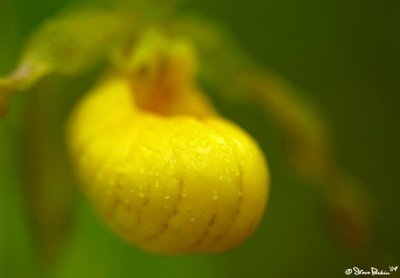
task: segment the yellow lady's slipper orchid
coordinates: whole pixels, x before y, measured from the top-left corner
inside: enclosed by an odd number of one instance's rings
[[[200,252],[221,252],[231,249],[249,236],[259,224],[266,204],[269,176],[266,162],[258,145],[248,134],[234,124],[217,115],[205,97],[192,86],[182,86],[185,90],[167,99],[163,98],[164,94],[152,95],[150,90],[145,91],[139,86],[133,86],[131,80],[125,76],[116,74],[106,78],[80,102],[73,114],[68,132],[72,156],[86,193],[113,229],[124,238],[135,245],[151,252],[163,254],[180,254]],[[149,93],[150,101],[140,103],[143,92]]]

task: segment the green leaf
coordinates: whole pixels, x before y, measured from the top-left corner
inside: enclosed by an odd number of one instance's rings
[[[137,31],[139,16],[122,10],[104,10],[87,8],[68,12],[46,22],[36,31],[28,42],[25,50],[21,56],[21,60],[15,71],[7,77],[0,79],[0,116],[4,114],[6,106],[12,92],[30,87],[43,77],[52,73],[69,74],[76,74],[87,69],[106,57],[112,50],[126,40],[133,32]]]
[[[65,94],[69,90],[74,90],[76,86],[66,84],[62,78],[46,78],[30,92],[27,105],[24,135],[24,189],[27,211],[32,229],[36,250],[44,271],[51,271],[52,264],[56,262],[66,241],[69,237],[73,220],[73,211],[75,191],[75,180],[70,166],[64,141],[64,124],[69,111],[68,101],[72,94]]]

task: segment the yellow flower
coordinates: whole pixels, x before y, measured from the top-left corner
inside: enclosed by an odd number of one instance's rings
[[[182,95],[168,107],[175,107],[162,112],[140,106],[137,101],[138,93],[130,80],[121,75],[114,75],[106,78],[79,103],[72,116],[68,131],[70,148],[77,171],[82,180],[84,190],[105,219],[116,232],[134,245],[151,252],[163,254],[180,254],[200,252],[222,252],[232,248],[250,236],[259,223],[265,209],[269,180],[269,174],[263,154],[255,141],[239,127],[217,115],[199,91],[193,89]],[[194,113],[190,112],[192,106]]]

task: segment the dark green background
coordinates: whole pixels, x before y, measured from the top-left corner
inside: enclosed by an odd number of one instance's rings
[[[399,111],[400,95],[400,1],[391,0],[325,1],[310,0],[222,1],[187,1],[187,7],[220,21],[230,29],[244,48],[259,62],[277,71],[306,92],[305,97],[313,99],[330,125],[332,139],[335,144],[340,165],[366,183],[373,199],[376,240],[375,254],[381,267],[400,264],[399,192],[400,152]],[[221,111],[244,127],[259,141],[267,156],[271,167],[272,179],[270,202],[262,224],[253,237],[240,247],[227,254],[175,257],[156,256],[144,253],[124,243],[105,227],[84,199],[80,196],[76,203],[74,227],[52,274],[56,277],[278,277],[344,277],[344,269],[355,266],[368,268],[372,265],[362,265],[358,256],[339,247],[329,234],[325,225],[321,196],[319,190],[297,175],[289,163],[277,130],[270,118],[257,108],[235,104],[221,104]],[[21,149],[25,97],[22,93],[13,99],[11,111],[0,123],[0,277],[35,277],[39,275],[22,194],[22,168],[24,157]],[[82,1],[64,0],[53,1],[11,0],[0,0],[0,74],[4,75],[13,69],[28,34],[43,20],[65,7]],[[81,87],[87,88],[87,80]]]

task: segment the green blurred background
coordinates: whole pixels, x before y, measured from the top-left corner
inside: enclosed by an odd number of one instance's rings
[[[267,211],[260,227],[252,238],[235,250],[221,255],[194,255],[178,257],[157,256],[145,253],[123,242],[105,226],[80,194],[74,201],[73,219],[69,234],[51,271],[40,269],[24,194],[24,144],[26,121],[27,94],[21,93],[14,98],[8,115],[0,121],[0,277],[41,277],[45,275],[52,277],[275,277],[343,277],[346,269],[355,266],[367,269],[371,266],[385,268],[400,265],[400,226],[399,221],[400,173],[400,126],[399,122],[400,84],[400,1],[393,0],[321,1],[270,0],[228,1],[199,0],[186,2],[185,6],[222,23],[230,29],[240,43],[258,62],[275,70],[305,92],[304,98],[312,99],[324,116],[329,125],[340,165],[365,183],[371,196],[375,237],[373,250],[376,261],[364,262],[357,251],[339,245],[329,231],[320,191],[308,181],[298,175],[289,162],[279,132],[271,119],[257,107],[225,102],[215,97],[221,111],[249,131],[260,143],[269,160],[272,176],[271,194]],[[0,0],[0,75],[5,75],[14,68],[27,37],[39,23],[66,7],[89,1],[67,0]],[[89,75],[80,78],[56,96],[63,104],[61,111],[67,113],[76,96],[84,92],[95,80],[95,76]],[[65,78],[58,82],[72,83],[71,79]]]

